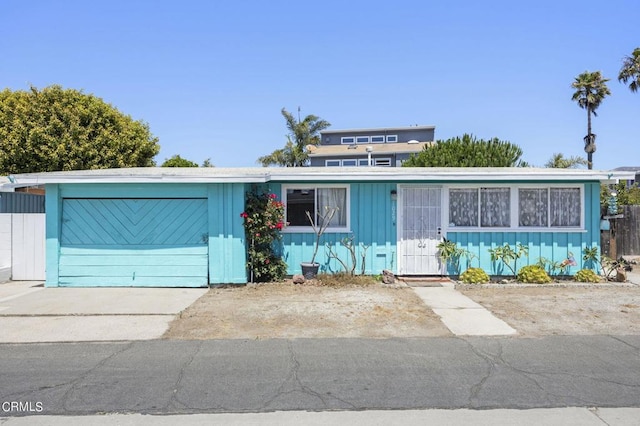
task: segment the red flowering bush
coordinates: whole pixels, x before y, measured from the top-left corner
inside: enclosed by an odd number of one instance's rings
[[[245,233],[248,243],[247,256],[248,260],[247,265],[253,281],[260,282],[278,281],[283,279],[286,274],[287,267],[283,259],[276,252],[277,244],[281,239],[280,231],[284,228],[284,204],[277,200],[276,194],[266,193],[258,193],[254,191],[246,194],[246,210],[240,215],[244,220]]]

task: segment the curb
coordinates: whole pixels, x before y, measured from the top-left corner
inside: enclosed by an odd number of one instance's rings
[[[589,283],[569,282],[567,283],[550,283],[546,284],[524,283],[509,283],[503,284],[497,283],[475,284],[455,283],[455,289],[463,289],[498,288],[510,289],[517,288],[614,288],[629,288],[640,287],[640,285],[633,283],[619,283],[615,282],[605,283]]]

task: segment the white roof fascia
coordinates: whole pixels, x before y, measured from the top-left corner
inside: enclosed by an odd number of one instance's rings
[[[214,172],[193,170],[175,170],[168,172],[154,168],[127,173],[126,169],[39,173],[17,175],[13,175],[14,183],[4,184],[5,187],[32,186],[36,185],[62,183],[252,183],[259,183],[293,181],[391,181],[406,182],[435,181],[440,182],[455,181],[599,181],[606,184],[615,183],[619,180],[634,180],[636,175],[632,172],[616,171],[592,171],[581,169],[490,168],[421,168],[367,167],[302,167],[298,168],[286,168],[218,169]]]
[[[318,180],[331,181],[378,181],[382,180],[406,182],[411,181],[471,181],[475,180],[484,181],[513,181],[517,180],[530,181],[553,181],[557,180],[576,181],[599,181],[603,183],[615,183],[620,179],[633,179],[635,174],[626,172],[617,172],[577,170],[557,172],[556,170],[542,169],[508,168],[500,169],[494,168],[480,169],[476,168],[470,169],[454,168],[450,169],[442,168],[391,168],[369,167],[339,167],[321,168],[298,169],[307,173],[291,172],[286,169],[280,169],[272,173],[271,181],[314,181]]]
[[[16,187],[48,184],[81,183],[195,183],[265,183],[269,181],[269,174],[267,173],[253,175],[249,174],[235,173],[221,174],[205,176],[201,175],[185,175],[137,174],[133,175],[117,174],[101,174],[97,173],[85,174],[80,173],[66,174],[59,172],[50,173],[45,173],[18,175],[14,175],[15,183],[9,185]]]

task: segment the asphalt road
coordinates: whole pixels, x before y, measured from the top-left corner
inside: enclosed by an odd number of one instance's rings
[[[583,407],[640,407],[640,336],[554,336],[537,339],[510,338],[343,339],[176,341],[140,341],[123,343],[15,344],[0,345],[0,417],[29,414],[162,413],[261,412],[279,410],[343,410],[441,408],[537,408],[574,406]],[[22,403],[22,410],[7,410],[12,402]]]

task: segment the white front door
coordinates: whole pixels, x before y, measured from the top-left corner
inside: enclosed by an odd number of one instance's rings
[[[441,231],[441,213],[442,191],[441,187],[427,186],[401,186],[399,193],[399,224],[398,228],[399,238],[399,275],[438,275],[442,273],[442,266],[438,254],[437,244],[442,240]]]

